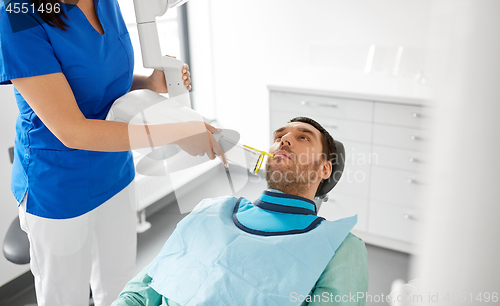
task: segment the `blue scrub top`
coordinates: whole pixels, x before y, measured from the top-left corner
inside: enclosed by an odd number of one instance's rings
[[[0,84],[10,84],[12,79],[62,72],[67,79],[80,109],[86,118],[104,120],[113,102],[130,90],[132,84],[134,60],[132,45],[117,0],[94,0],[97,13],[105,33],[103,36],[95,30],[80,9],[74,5],[60,3],[70,20],[62,18],[69,26],[65,31],[42,22],[38,13],[30,17],[37,25],[18,32],[12,30],[3,0],[0,0]],[[19,110],[16,124],[15,155],[12,173],[11,188],[18,203],[27,195],[27,212],[44,218],[61,219],[76,217],[94,209],[124,188],[133,180],[135,173],[131,151],[121,152],[101,152],[71,149],[65,146],[48,129],[14,87],[15,96]]]

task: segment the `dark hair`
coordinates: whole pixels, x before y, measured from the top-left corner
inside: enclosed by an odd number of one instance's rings
[[[64,31],[67,31],[68,24],[63,20],[63,16],[69,20],[69,19],[64,10],[61,9],[59,13],[55,13],[54,10],[50,10],[50,14],[47,10],[43,9],[38,11],[42,20],[48,24],[49,26],[56,27]],[[42,5],[45,7],[47,4],[51,4],[53,8],[57,2],[60,6],[60,0],[31,0],[36,9]],[[77,3],[79,0],[72,0],[71,2]]]
[[[296,122],[300,122],[309,124],[316,128],[322,135],[322,156],[327,157],[327,161],[331,161],[332,165],[336,162],[337,150],[334,140],[327,130],[322,127],[319,123],[312,119],[307,117],[295,117],[289,121],[289,123]],[[322,187],[323,180],[318,187],[317,191]]]

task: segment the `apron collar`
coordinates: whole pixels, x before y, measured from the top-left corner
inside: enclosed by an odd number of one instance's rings
[[[317,211],[315,203],[311,200],[306,198],[294,195],[284,193],[278,190],[272,189],[268,189],[262,193],[259,197],[253,204],[258,207],[267,210],[277,212],[293,214],[312,215],[317,215]]]
[[[265,190],[254,203],[244,198],[240,198],[235,205],[233,211],[233,223],[240,229],[248,233],[263,236],[270,236],[289,235],[305,233],[315,228],[319,223],[325,219],[316,215],[316,207],[313,201],[303,197],[283,193],[277,190]]]

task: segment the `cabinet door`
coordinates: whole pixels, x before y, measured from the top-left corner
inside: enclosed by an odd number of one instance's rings
[[[427,128],[430,122],[429,117],[428,110],[420,106],[400,105],[395,104],[385,103],[376,102],[374,108],[374,123],[379,123],[393,125],[397,125],[418,128]]]
[[[426,156],[423,152],[414,150],[403,149],[380,146],[381,145],[372,145],[372,165],[379,166],[394,168],[416,172],[422,171],[422,168],[428,163]]]
[[[171,182],[169,176],[144,176],[140,174],[136,173],[135,177],[137,198],[137,211],[141,211],[155,202],[160,199],[164,197],[173,191],[173,187]]]
[[[414,208],[373,201],[371,200],[368,223],[368,232],[377,235],[407,242],[414,244],[417,244],[418,235],[421,228],[421,214],[420,210]]]
[[[369,143],[371,140],[371,123],[330,118],[322,115],[315,114],[307,116],[316,121],[324,127],[330,133],[333,138],[341,141],[348,140]],[[271,111],[270,117],[271,121],[271,133],[288,123],[290,119],[299,116],[304,116],[304,113],[299,113],[287,111]]]
[[[415,150],[421,150],[425,149],[428,144],[430,135],[428,132],[418,129],[414,128],[410,128],[391,126],[378,124],[374,124],[373,129],[373,144],[378,145],[384,145],[399,148]]]
[[[417,173],[405,171],[384,168],[382,167],[372,167],[371,178],[370,198],[373,200],[387,202],[398,205],[415,207],[419,205],[423,182],[421,181],[422,175]]]
[[[369,198],[369,192],[370,184],[372,155],[370,152],[370,145],[348,141],[342,141],[346,154],[344,164],[344,169],[341,178],[335,187],[334,192],[339,194],[348,195],[365,198]]]
[[[371,122],[373,111],[373,102],[320,96],[295,94],[279,92],[271,92],[270,96],[271,106],[271,111],[287,111],[299,114],[302,116],[321,114],[332,118],[351,119]]]
[[[368,199],[362,199],[351,196],[340,195],[336,193],[334,188],[329,195],[329,200],[321,204],[320,209],[318,215],[323,217],[331,221],[338,220],[338,219],[352,216],[356,214],[358,215],[358,221],[354,228],[355,230],[362,231],[367,231],[368,205]]]

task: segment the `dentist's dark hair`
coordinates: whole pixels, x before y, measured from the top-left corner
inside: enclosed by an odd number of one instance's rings
[[[322,158],[326,156],[326,161],[330,161],[334,166],[338,162],[337,160],[338,154],[334,139],[333,138],[326,129],[322,127],[319,123],[312,119],[307,117],[295,117],[289,121],[289,123],[296,122],[300,122],[308,124],[312,126],[318,130],[323,136],[321,140],[322,142]],[[319,190],[323,184],[323,180],[319,185],[317,190]]]
[[[63,16],[68,20],[70,20],[62,8],[59,13],[55,13],[54,10],[55,4],[61,5],[60,0],[31,0],[35,8],[38,12],[42,20],[48,24],[49,26],[56,27],[64,31],[67,31],[68,24],[63,20]],[[70,1],[65,2],[71,4],[77,4],[79,0],[74,0]],[[49,12],[46,8],[49,3],[53,9]],[[43,10],[37,10],[42,5]]]

